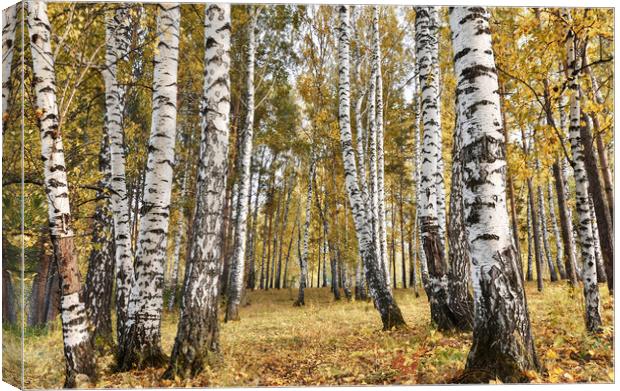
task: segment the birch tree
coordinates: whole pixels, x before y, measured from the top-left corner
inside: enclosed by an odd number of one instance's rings
[[[346,188],[356,229],[356,234],[366,277],[371,296],[380,315],[385,330],[402,327],[406,327],[402,314],[386,284],[382,271],[382,267],[378,258],[369,220],[364,208],[361,192],[360,192],[352,140],[350,118],[350,46],[349,7],[344,5],[338,7],[339,18],[338,37],[338,61],[339,121],[342,153],[344,166]]]
[[[305,301],[304,290],[308,283],[308,247],[309,233],[311,218],[311,210],[313,190],[313,180],[315,173],[315,161],[313,156],[309,170],[307,195],[304,227],[303,236],[303,242],[299,259],[300,265],[300,271],[299,284],[298,297],[294,304],[296,306],[305,306]]]
[[[416,7],[416,59],[418,65],[421,93],[421,118],[424,128],[424,132],[421,153],[421,174],[419,179],[420,193],[420,224],[422,245],[425,253],[429,275],[427,292],[430,305],[432,322],[441,330],[454,328],[459,321],[451,312],[448,302],[448,280],[446,266],[444,240],[440,226],[439,213],[438,191],[439,187],[441,146],[441,129],[439,89],[438,38],[439,17],[437,7]]]
[[[41,141],[41,155],[43,162],[44,188],[47,196],[49,229],[54,251],[54,255],[61,281],[61,298],[60,302],[65,366],[65,387],[76,387],[76,376],[82,374],[94,379],[95,373],[95,365],[92,349],[92,343],[85,304],[81,297],[81,281],[74,241],[74,232],[72,228],[70,202],[62,135],[59,125],[58,107],[56,100],[56,78],[51,43],[52,32],[47,13],[47,3],[42,1],[32,1],[27,3],[27,23],[32,55],[33,89],[35,97],[35,108],[39,118],[39,126]]]
[[[563,260],[564,256],[563,247],[561,243],[561,238],[560,231],[558,226],[556,214],[555,210],[555,206],[553,194],[553,188],[550,179],[547,182],[547,190],[548,198],[549,212],[554,239],[556,252],[556,263],[559,274],[561,279],[566,279],[567,277],[566,271],[563,264]]]
[[[379,26],[379,11],[378,6],[373,6],[373,62],[376,75],[376,117],[375,121],[376,133],[377,177],[377,228],[380,254],[387,285],[391,288],[391,279],[388,265],[387,250],[387,237],[386,218],[385,195],[384,132],[384,126],[383,81],[381,63],[381,40]]]
[[[154,60],[152,121],[145,178],[145,187],[140,216],[138,242],[135,258],[135,280],[132,285],[129,303],[126,336],[119,344],[117,363],[120,370],[163,365],[166,359],[161,349],[161,341],[160,328],[163,303],[163,267],[166,254],[172,185],[177,109],[177,77],[180,19],[180,6],[176,3],[167,3],[158,6],[157,29],[159,40]]]
[[[473,344],[466,363],[466,371],[475,382],[488,381],[497,378],[505,382],[516,382],[527,381],[524,372],[539,367],[535,351],[524,288],[510,232],[510,223],[506,207],[505,177],[506,161],[498,89],[498,80],[491,40],[488,11],[482,7],[450,7],[450,22],[454,55],[454,67],[457,80],[457,110],[461,131],[463,154],[463,195],[467,237],[471,249],[472,265],[472,281],[474,296],[474,321]]]
[[[580,103],[581,93],[578,78],[579,63],[576,54],[577,42],[575,32],[569,28],[567,42],[568,86],[570,107],[569,122],[569,138],[571,149],[573,174],[575,179],[575,190],[576,208],[578,215],[578,237],[580,246],[583,269],[582,276],[585,301],[585,318],[587,331],[594,332],[600,329],[602,322],[599,307],[600,298],[597,280],[592,227],[590,220],[590,211],[588,193],[588,180],[584,164],[583,148],[581,144],[580,126],[581,116]],[[570,14],[566,15],[570,19]]]
[[[247,32],[248,33],[247,56],[246,83],[247,92],[246,101],[247,111],[243,130],[240,135],[241,139],[238,173],[238,194],[239,200],[238,204],[237,217],[235,221],[234,248],[231,263],[231,277],[228,289],[228,298],[225,321],[239,320],[238,308],[240,303],[243,289],[247,223],[250,170],[250,164],[252,151],[254,120],[254,74],[256,45],[255,34],[258,12],[257,8],[250,8],[250,20]]]
[[[102,73],[105,86],[105,101],[106,105],[104,123],[105,129],[110,145],[110,205],[113,217],[114,230],[116,287],[115,302],[117,319],[116,324],[117,342],[123,341],[127,325],[128,307],[130,291],[133,280],[133,255],[131,239],[130,211],[129,199],[127,193],[125,143],[122,125],[124,106],[124,91],[117,78],[117,64],[123,59],[128,47],[129,27],[129,17],[125,8],[119,8],[114,14],[109,16],[106,22],[106,42],[105,67]]]
[[[170,277],[170,282],[171,296],[168,305],[168,310],[171,311],[175,305],[178,286],[178,275],[180,260],[181,245],[185,223],[184,208],[181,208],[178,220],[174,239],[173,262]],[[187,190],[187,178],[188,164],[186,161],[184,169],[180,195],[181,202],[185,199]],[[165,273],[165,266],[164,271]]]
[[[210,353],[219,351],[218,303],[218,289],[223,249],[223,239],[222,234],[226,188],[230,111],[230,73],[231,20],[229,4],[213,4],[206,7],[204,27],[205,31],[205,61],[203,99],[201,111],[202,133],[196,190],[197,195],[193,225],[198,228],[193,229],[185,278],[180,320],[169,368],[165,376],[172,379],[176,376],[189,377],[197,375],[203,368]]]

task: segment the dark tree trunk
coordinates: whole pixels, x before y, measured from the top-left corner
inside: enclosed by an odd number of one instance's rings
[[[613,231],[609,214],[609,209],[606,204],[605,193],[599,175],[594,149],[589,119],[585,118],[586,126],[580,126],[581,139],[584,155],[584,162],[588,179],[588,187],[589,193],[593,202],[597,222],[599,239],[607,280],[607,285],[610,293],[613,293]]]
[[[609,211],[609,215],[611,218],[611,226],[613,230],[613,211],[614,207],[613,188],[613,184],[611,170],[610,171],[607,155],[607,151],[604,144],[600,127],[598,116],[592,114],[593,120],[595,136],[597,147],[599,162],[602,174],[603,181],[605,189],[607,204]]]
[[[552,166],[558,202],[558,211],[560,222],[563,246],[565,259],[564,260],[567,277],[572,286],[576,286],[578,283],[576,267],[576,255],[572,240],[572,230],[573,232],[572,222],[568,214],[565,190],[566,189],[560,167],[557,158]]]
[[[45,325],[47,316],[46,306],[47,284],[48,279],[50,276],[51,265],[53,260],[46,248],[46,241],[49,237],[49,234],[42,233],[39,244],[40,252],[39,264],[37,269],[37,273],[33,280],[32,290],[30,298],[30,303],[27,320],[27,325],[33,327]]]

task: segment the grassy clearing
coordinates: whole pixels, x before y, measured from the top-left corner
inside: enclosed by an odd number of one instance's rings
[[[98,362],[100,377],[96,385],[102,387],[247,386],[446,383],[458,375],[463,368],[472,335],[468,333],[443,334],[431,329],[428,306],[425,296],[415,298],[411,291],[397,290],[396,297],[409,326],[409,330],[382,332],[379,318],[371,303],[342,301],[334,302],[328,289],[307,289],[306,307],[298,308],[292,306],[296,291],[287,290],[249,293],[249,306],[241,309],[242,321],[221,325],[222,361],[195,378],[185,381],[166,381],[159,379],[164,369],[111,373],[112,354],[99,356]],[[613,382],[613,300],[601,285],[604,332],[598,336],[589,336],[584,332],[581,290],[572,291],[563,283],[548,284],[541,295],[531,283],[527,287],[529,304],[538,354],[546,368],[541,375],[531,373],[533,382]],[[25,350],[26,364],[25,387],[30,388],[56,388],[62,386],[64,371],[60,327],[47,332],[27,333]],[[163,348],[167,352],[171,352],[176,330],[177,313],[166,313],[162,325]]]

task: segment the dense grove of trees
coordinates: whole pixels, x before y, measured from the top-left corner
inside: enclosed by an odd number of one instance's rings
[[[600,288],[613,293],[613,9],[439,7],[80,3],[29,1],[3,11],[3,325],[17,324],[24,308],[28,328],[44,326],[61,315],[67,387],[79,385],[80,375],[95,380],[97,355],[108,348],[115,352],[115,372],[164,366],[166,379],[191,377],[201,372],[220,351],[220,323],[242,319],[250,290],[296,289],[295,306],[305,306],[304,288],[329,286],[335,300],[371,300],[384,330],[408,328],[393,291],[406,288],[426,292],[433,329],[474,331],[463,382],[527,382],[526,372],[542,370],[535,347],[524,285],[533,279],[542,293],[549,282],[569,284],[583,293],[585,327],[593,334],[601,331]],[[178,310],[178,328],[171,356],[161,348],[161,325],[164,312]],[[19,302],[22,285],[28,303]],[[23,280],[20,248],[24,244]]]

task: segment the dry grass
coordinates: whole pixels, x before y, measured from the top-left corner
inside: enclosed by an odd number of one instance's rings
[[[222,361],[195,378],[185,381],[164,381],[160,379],[163,369],[154,369],[124,373],[111,373],[112,355],[98,357],[100,377],[96,387],[244,386],[379,384],[445,383],[459,374],[463,368],[470,343],[471,333],[444,334],[434,331],[429,325],[430,320],[427,299],[423,296],[415,298],[411,291],[397,290],[396,297],[409,326],[409,330],[382,332],[379,317],[370,302],[334,302],[328,289],[308,289],[306,295],[307,306],[300,308],[292,306],[296,291],[250,292],[249,305],[241,309],[241,321],[221,325]],[[605,327],[601,335],[592,337],[585,334],[582,316],[582,296],[580,291],[572,292],[563,282],[547,286],[543,294],[536,292],[535,285],[528,285],[528,298],[538,353],[546,368],[541,375],[531,374],[532,382],[613,382],[613,300],[602,285],[602,309]],[[60,329],[39,335],[27,332],[25,387],[30,388],[56,388],[62,386],[64,369]],[[177,313],[166,313],[162,325],[163,348],[167,352],[171,351],[176,329]]]

